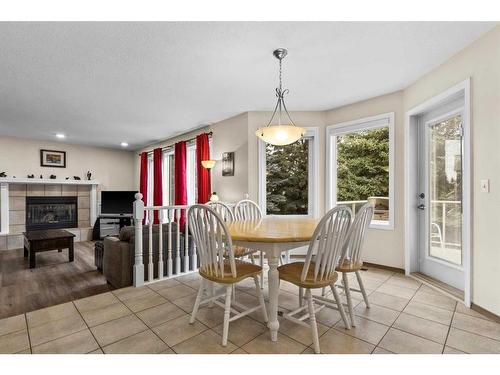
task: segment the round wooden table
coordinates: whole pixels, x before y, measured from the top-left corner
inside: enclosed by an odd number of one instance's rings
[[[282,252],[303,246],[308,244],[320,219],[308,218],[292,218],[271,216],[258,220],[240,221],[236,221],[229,224],[228,228],[232,238],[233,244],[262,251],[268,260],[269,269],[268,274],[269,296],[269,321],[268,326],[270,330],[272,341],[277,341],[277,335],[279,327],[278,314],[279,274],[277,268],[279,264],[279,259]]]

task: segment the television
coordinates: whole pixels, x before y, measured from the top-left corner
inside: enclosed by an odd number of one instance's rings
[[[101,214],[113,214],[117,215],[124,214],[133,214],[133,202],[135,201],[135,197],[136,191],[101,191]]]

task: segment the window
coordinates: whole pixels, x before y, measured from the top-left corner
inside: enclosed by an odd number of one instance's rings
[[[336,205],[346,205],[351,208],[354,214],[363,205],[368,202],[372,203],[375,207],[374,216],[371,227],[389,229],[393,229],[394,225],[393,174],[394,162],[393,158],[394,150],[394,113],[391,113],[334,125],[327,128],[327,174],[327,204],[330,208]]]
[[[186,165],[187,181],[187,204],[192,205],[196,203],[197,195],[197,179],[196,156],[196,143],[192,142],[187,145]],[[207,203],[205,202],[199,202],[202,203]]]
[[[147,193],[147,199],[146,206],[153,206],[153,198],[154,176],[153,157],[153,153],[149,153],[148,156],[148,167],[147,172],[148,176]]]
[[[163,169],[163,181],[162,185],[163,199],[163,205],[175,205],[175,191],[174,187],[175,181],[175,174],[174,167],[175,169],[174,158],[174,154],[173,150],[174,149],[163,151],[163,159],[162,163]]]
[[[261,208],[266,215],[306,215],[317,216],[317,210],[317,159],[318,147],[317,128],[308,128],[304,138],[292,144],[284,146],[275,146],[259,141],[259,195]]]
[[[162,177],[163,205],[175,205],[175,161],[174,148],[170,146],[163,150],[162,157],[162,164],[163,170]],[[197,172],[196,149],[196,142],[192,141],[186,145],[186,169],[188,205],[192,205],[196,203],[197,197]],[[152,152],[148,154],[148,193],[146,205],[151,207],[153,204],[153,193],[154,179],[153,154]],[[209,141],[210,149],[212,148],[212,140],[210,137]],[[199,202],[203,203],[207,202]]]

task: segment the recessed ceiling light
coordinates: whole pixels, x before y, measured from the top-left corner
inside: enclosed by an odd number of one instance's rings
[[[119,144],[123,147],[128,147],[128,143],[126,142],[122,142]]]
[[[65,138],[65,134],[61,133],[56,133],[56,137],[60,139],[64,139]]]

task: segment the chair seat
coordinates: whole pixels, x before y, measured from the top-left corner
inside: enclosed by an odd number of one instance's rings
[[[362,267],[363,265],[363,261],[355,262],[347,259],[343,261],[343,263],[336,267],[336,271],[340,272],[344,272],[346,273],[359,271]]]
[[[302,271],[304,264],[303,262],[292,262],[278,267],[279,274],[279,278],[282,280],[287,281],[297,286],[309,289],[320,288],[330,285],[335,283],[339,275],[335,272],[332,273],[329,278],[324,278],[320,280],[314,280],[314,272],[315,264],[311,262],[306,279],[302,282],[301,277]]]
[[[217,283],[228,284],[233,284],[243,280],[247,278],[255,276],[259,274],[263,270],[260,266],[238,260],[235,260],[236,270],[236,277],[233,277],[231,273],[230,260],[224,260],[224,277],[215,275],[209,272],[208,267],[203,267],[199,269],[199,274],[206,279]]]

